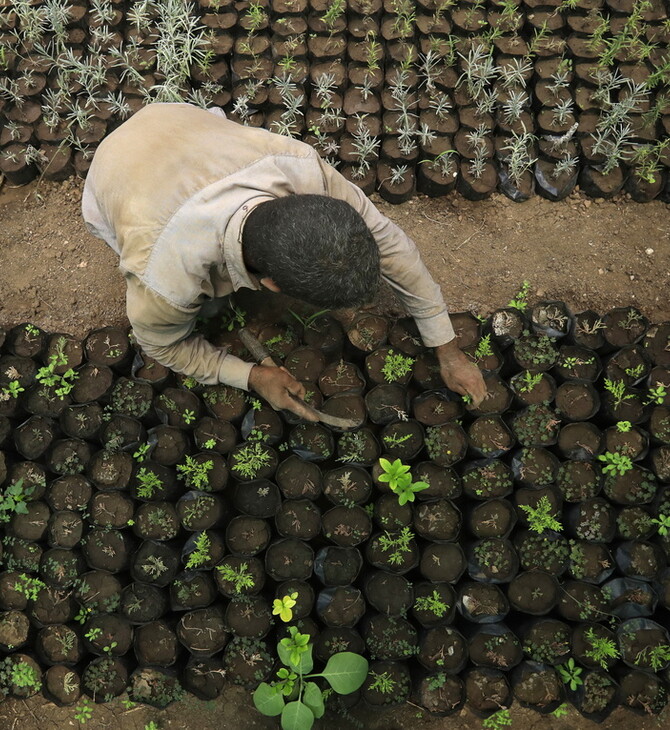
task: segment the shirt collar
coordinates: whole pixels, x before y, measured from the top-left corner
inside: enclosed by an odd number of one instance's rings
[[[227,268],[232,286],[235,291],[241,288],[249,288],[258,291],[261,287],[258,278],[248,271],[245,265],[242,248],[242,232],[247,217],[255,207],[261,203],[274,199],[274,196],[264,195],[258,195],[247,200],[235,212],[230,218],[224,232],[222,244],[225,264]]]

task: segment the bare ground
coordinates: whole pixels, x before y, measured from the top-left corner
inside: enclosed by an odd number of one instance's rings
[[[592,309],[602,313],[615,306],[635,304],[654,322],[670,319],[668,284],[670,280],[670,206],[660,202],[637,206],[623,195],[609,201],[592,201],[575,192],[568,200],[554,204],[537,197],[519,206],[500,195],[475,204],[454,194],[435,201],[421,196],[397,208],[373,198],[380,209],[413,237],[452,311],[473,310],[481,315],[507,303],[524,279],[531,281],[533,298],[563,299],[576,311]],[[88,234],[79,215],[82,181],[73,179],[63,183],[32,184],[22,189],[0,189],[0,325],[7,327],[28,320],[45,329],[82,337],[91,329],[105,325],[125,324],[124,287],[112,250]],[[217,702],[201,702],[191,698],[162,712],[143,707],[126,710],[119,701],[96,707],[88,729],[141,730],[151,718],[163,728],[197,728],[201,730],[241,730],[276,727],[276,723],[254,712],[246,692],[229,686]],[[72,708],[58,708],[39,697],[26,701],[10,700],[0,704],[0,730],[57,730],[78,725]],[[371,730],[474,730],[482,725],[467,709],[455,717],[432,719],[410,704],[386,714],[357,711],[362,727]],[[516,707],[512,709],[513,726],[522,730],[561,730],[596,727],[573,711],[563,719],[550,718]],[[619,709],[600,728],[617,730],[633,723],[641,730],[667,726],[668,716],[641,718]],[[334,717],[321,725],[334,730],[354,727],[350,719]]]

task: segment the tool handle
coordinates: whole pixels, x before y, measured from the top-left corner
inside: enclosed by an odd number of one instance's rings
[[[272,367],[278,367],[269,352],[253,333],[246,328],[242,327],[238,332],[240,339],[251,355],[254,360],[260,365]]]

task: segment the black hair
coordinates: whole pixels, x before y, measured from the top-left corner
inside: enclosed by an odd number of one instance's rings
[[[305,194],[285,196],[261,203],[250,213],[243,228],[242,239],[244,258],[248,266],[273,279],[282,292],[315,305],[331,308],[360,306],[373,300],[379,288],[380,278],[380,260],[378,247],[362,216],[349,204],[344,201],[320,195]]]

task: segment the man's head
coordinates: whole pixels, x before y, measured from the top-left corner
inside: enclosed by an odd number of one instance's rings
[[[291,195],[260,203],[248,216],[242,234],[244,260],[249,267],[272,279],[282,292],[316,305],[332,308],[357,306],[371,301],[377,293],[380,280],[379,250],[371,233],[358,212],[346,202],[320,195]]]

